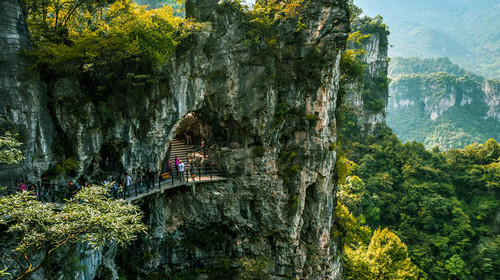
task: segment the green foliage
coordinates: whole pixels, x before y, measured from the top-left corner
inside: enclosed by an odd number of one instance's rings
[[[172,6],[175,10],[179,10],[182,9],[184,1],[172,0],[135,0],[138,4],[143,5],[149,5],[149,7],[154,9],[159,8],[165,5]]]
[[[73,158],[70,157],[58,163],[47,171],[47,174],[52,177],[55,178],[65,175],[68,176],[72,176],[76,175],[79,166],[77,161]]]
[[[393,233],[387,229],[382,230],[377,229],[373,234],[368,247],[360,246],[355,249],[347,247],[345,257],[346,275],[346,279],[419,279],[418,269],[411,261],[408,255],[406,245]]]
[[[498,247],[486,249],[482,244],[488,243],[494,246],[498,234],[495,230],[494,222],[500,205],[498,201],[499,193],[498,161],[500,156],[500,146],[493,138],[482,144],[468,145],[464,149],[445,152],[435,149],[431,151],[425,150],[423,145],[415,142],[403,144],[388,129],[380,129],[368,137],[357,138],[359,142],[346,142],[343,148],[346,152],[346,156],[356,163],[345,183],[340,185],[338,195],[343,204],[348,205],[353,214],[372,227],[389,227],[395,231],[407,245],[409,255],[430,279],[490,279],[492,259],[490,253],[498,251]],[[355,255],[364,256],[359,248],[351,252]],[[367,266],[363,261],[354,265]]]
[[[85,243],[92,247],[99,247],[113,240],[122,245],[134,240],[139,232],[145,232],[146,228],[141,221],[142,216],[136,206],[128,204],[121,200],[106,199],[107,192],[105,187],[92,186],[82,190],[58,209],[51,203],[43,203],[37,200],[35,196],[27,192],[8,196],[0,197],[0,224],[8,226],[8,231],[17,235],[18,241],[16,249],[28,262],[27,270],[17,279],[25,279],[45,264],[54,251],[67,244],[76,243]],[[38,252],[44,252],[44,258],[37,264],[31,264],[31,257]]]
[[[419,279],[419,271],[416,265],[413,264],[409,258],[406,245],[393,233],[387,229],[382,230],[378,229],[371,235],[370,228],[354,217],[342,203],[338,203],[336,209],[336,220],[332,236],[333,238],[338,239],[343,252],[342,257],[344,265],[345,279]]]
[[[284,150],[279,153],[277,161],[279,166],[279,173],[283,179],[285,185],[292,185],[297,176],[300,171],[299,158],[297,153],[292,151]]]
[[[0,164],[14,164],[18,163],[24,159],[21,150],[18,148],[22,146],[22,143],[15,139],[16,135],[11,134],[6,132],[5,136],[0,136]]]
[[[307,119],[312,127],[315,127],[319,119],[319,117],[317,115],[313,114],[307,114],[305,118]]]
[[[47,1],[47,7],[32,6],[35,8],[28,9],[28,19],[34,50],[31,54],[36,59],[36,65],[57,74],[72,74],[76,75],[82,72],[92,73],[97,72],[102,68],[121,66],[139,61],[147,62],[157,67],[164,65],[169,59],[179,43],[193,31],[204,27],[204,25],[174,16],[173,7],[167,6],[155,9],[150,9],[133,3],[129,0],[103,0],[94,2],[86,0],[74,1]],[[53,15],[56,11],[70,18],[62,23],[54,20]],[[55,37],[50,34],[58,33]]]
[[[300,204],[300,197],[299,199],[298,195],[294,195],[291,199],[291,208],[294,212],[295,211],[299,208]]]
[[[352,248],[368,244],[370,240],[371,236],[371,231],[369,227],[363,224],[361,220],[354,217],[349,211],[347,207],[340,202],[338,202],[335,211],[336,220],[334,226],[334,230],[332,231],[332,235],[335,239],[339,239],[339,244],[344,251],[346,247]]]
[[[4,269],[0,270],[0,279],[4,280],[4,279],[6,280],[10,278],[11,276],[11,275],[8,271],[7,273],[7,269]]]
[[[265,154],[265,150],[263,146],[254,146],[253,148],[252,146],[251,153],[253,157],[263,157]]]
[[[241,279],[246,280],[255,280],[268,279],[271,277],[269,269],[272,264],[270,260],[266,258],[262,257],[256,258],[251,258],[245,257],[238,260],[242,267],[240,274]]]

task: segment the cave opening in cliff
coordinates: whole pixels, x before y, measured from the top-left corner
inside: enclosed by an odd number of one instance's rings
[[[213,127],[204,122],[199,113],[195,112],[190,112],[183,118],[178,127],[175,135],[174,140],[183,141],[186,145],[195,146],[200,146],[202,140],[208,141],[206,140],[212,137],[213,133]]]
[[[213,142],[214,136],[214,131],[213,126],[202,117],[203,116],[202,112],[194,111],[196,112],[191,112],[185,115],[183,119],[179,122],[174,134],[172,141],[170,141],[167,152],[162,164],[162,168],[168,168],[168,161],[169,159],[174,162],[176,157],[186,164],[194,160],[197,166],[208,159],[208,153],[205,148],[209,143]]]

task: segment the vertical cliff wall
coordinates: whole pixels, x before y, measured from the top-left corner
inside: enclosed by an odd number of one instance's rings
[[[255,28],[238,5],[229,2],[205,1],[186,2],[189,14],[209,24],[210,28],[192,35],[179,46],[166,71],[152,83],[117,90],[97,103],[82,80],[60,77],[43,86],[35,76],[22,80],[33,94],[15,102],[31,118],[19,119],[8,111],[13,105],[2,105],[1,119],[24,135],[31,135],[25,150],[28,158],[21,168],[35,179],[44,169],[33,170],[36,161],[49,166],[51,161],[33,160],[35,142],[49,159],[61,142],[64,148],[61,155],[53,155],[57,162],[72,157],[78,162],[77,176],[92,176],[133,170],[147,166],[157,166],[162,160],[182,118],[192,111],[206,124],[212,127],[218,148],[210,153],[211,161],[227,170],[229,179],[227,183],[199,186],[196,197],[183,190],[161,194],[141,202],[150,231],[135,244],[104,259],[94,258],[102,271],[111,271],[111,275],[125,275],[132,279],[202,268],[217,268],[221,259],[227,258],[234,267],[242,257],[253,259],[263,256],[269,258],[270,274],[281,277],[299,277],[303,279],[336,279],[340,277],[340,268],[336,245],[329,238],[334,216],[336,119],[336,105],[339,82],[340,51],[344,48],[349,26],[345,2],[338,0],[311,1],[300,13],[301,21],[283,20],[273,31],[275,35],[271,44],[264,38],[251,37]],[[24,95],[24,91],[13,85],[1,92],[9,99]],[[2,64],[4,68],[25,64],[18,58]],[[19,66],[15,73],[26,75],[26,69]],[[47,272],[41,271],[38,275],[42,279]],[[18,23],[24,23],[19,12]],[[17,33],[25,39],[26,33]],[[47,138],[46,131],[52,131]]]
[[[388,87],[389,83],[388,76],[388,39],[389,33],[385,24],[378,18],[373,19],[368,17],[354,19],[351,32],[359,32],[364,36],[370,36],[357,42],[351,42],[348,48],[356,50],[361,50],[360,58],[364,65],[364,72],[361,79],[346,85],[346,95],[343,100],[343,106],[349,111],[353,113],[349,118],[356,123],[356,127],[350,129],[360,130],[369,133],[378,125],[385,124],[386,107],[389,97]]]
[[[24,154],[26,159],[22,164],[15,166],[0,165],[0,182],[6,184],[11,183],[27,173],[32,174],[39,174],[40,170],[47,169],[53,159],[50,153],[52,144],[54,140],[55,128],[49,112],[45,87],[38,77],[38,73],[30,71],[28,63],[20,57],[20,51],[30,47],[28,32],[22,9],[17,0],[5,0],[0,3],[0,87],[0,131],[2,135],[7,131],[19,134],[19,138],[24,144]]]

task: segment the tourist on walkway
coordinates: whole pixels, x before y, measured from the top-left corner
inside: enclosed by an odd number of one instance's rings
[[[186,130],[185,136],[186,140],[186,145],[192,145],[192,141],[191,134],[190,126],[188,126]]]
[[[132,184],[132,180],[130,176],[129,177],[129,173],[126,173],[125,176],[126,176],[124,182],[124,198],[128,195],[128,191],[130,190]]]
[[[51,186],[49,181],[46,176],[47,175],[42,175],[41,180],[41,201],[44,202],[49,202],[49,195],[52,199],[53,192],[51,195]]]
[[[141,173],[139,171],[137,174],[136,180],[136,184],[139,191],[142,192],[143,190],[143,177]]]
[[[167,171],[170,177],[174,176],[173,175],[173,164],[171,160],[169,158],[167,165]]]
[[[116,179],[113,183],[112,187],[112,191],[111,193],[113,198],[116,199],[118,198],[119,186],[119,179]]]
[[[205,151],[206,145],[204,139],[202,139],[201,142],[201,146],[203,153],[203,157],[205,157]]]
[[[151,187],[152,185],[154,188],[154,174],[150,168],[149,168],[147,172],[146,173],[147,187],[148,191]]]
[[[180,160],[176,154],[175,159],[175,167],[177,173],[179,170],[179,164]]]
[[[38,197],[39,194],[37,188],[35,184],[31,184],[29,187],[29,191],[31,192],[33,196]]]
[[[68,181],[67,186],[68,195],[68,199],[75,195],[78,192],[79,188],[73,181]]]
[[[183,181],[184,179],[184,175],[183,177],[184,171],[184,162],[183,164],[181,160],[179,160],[179,167],[178,165],[179,171],[180,181]]]
[[[18,189],[18,191],[22,192],[27,190],[27,188],[23,181],[21,181],[23,180],[19,181],[19,183],[17,187]]]
[[[196,177],[195,171],[194,160],[191,160],[190,163],[190,169],[191,175],[193,182],[195,179],[195,175]]]

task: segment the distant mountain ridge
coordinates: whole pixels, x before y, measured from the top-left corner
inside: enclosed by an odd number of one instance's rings
[[[438,1],[422,0],[405,1],[395,0],[354,0],[355,4],[362,8],[365,14],[373,17],[378,14],[383,16],[390,29],[391,34],[389,41],[392,46],[389,50],[389,57],[415,57],[426,58],[449,57],[451,61],[470,71],[490,79],[500,79],[500,33],[498,28],[500,24],[500,0],[442,0]]]
[[[391,60],[389,72],[392,80],[389,90],[390,95],[387,110],[387,123],[402,141],[413,141],[422,142],[428,149],[437,146],[443,149],[461,148],[475,142],[482,143],[491,138],[500,139],[500,82],[487,80],[482,77],[464,70],[453,64],[446,58],[433,59],[401,58]]]

